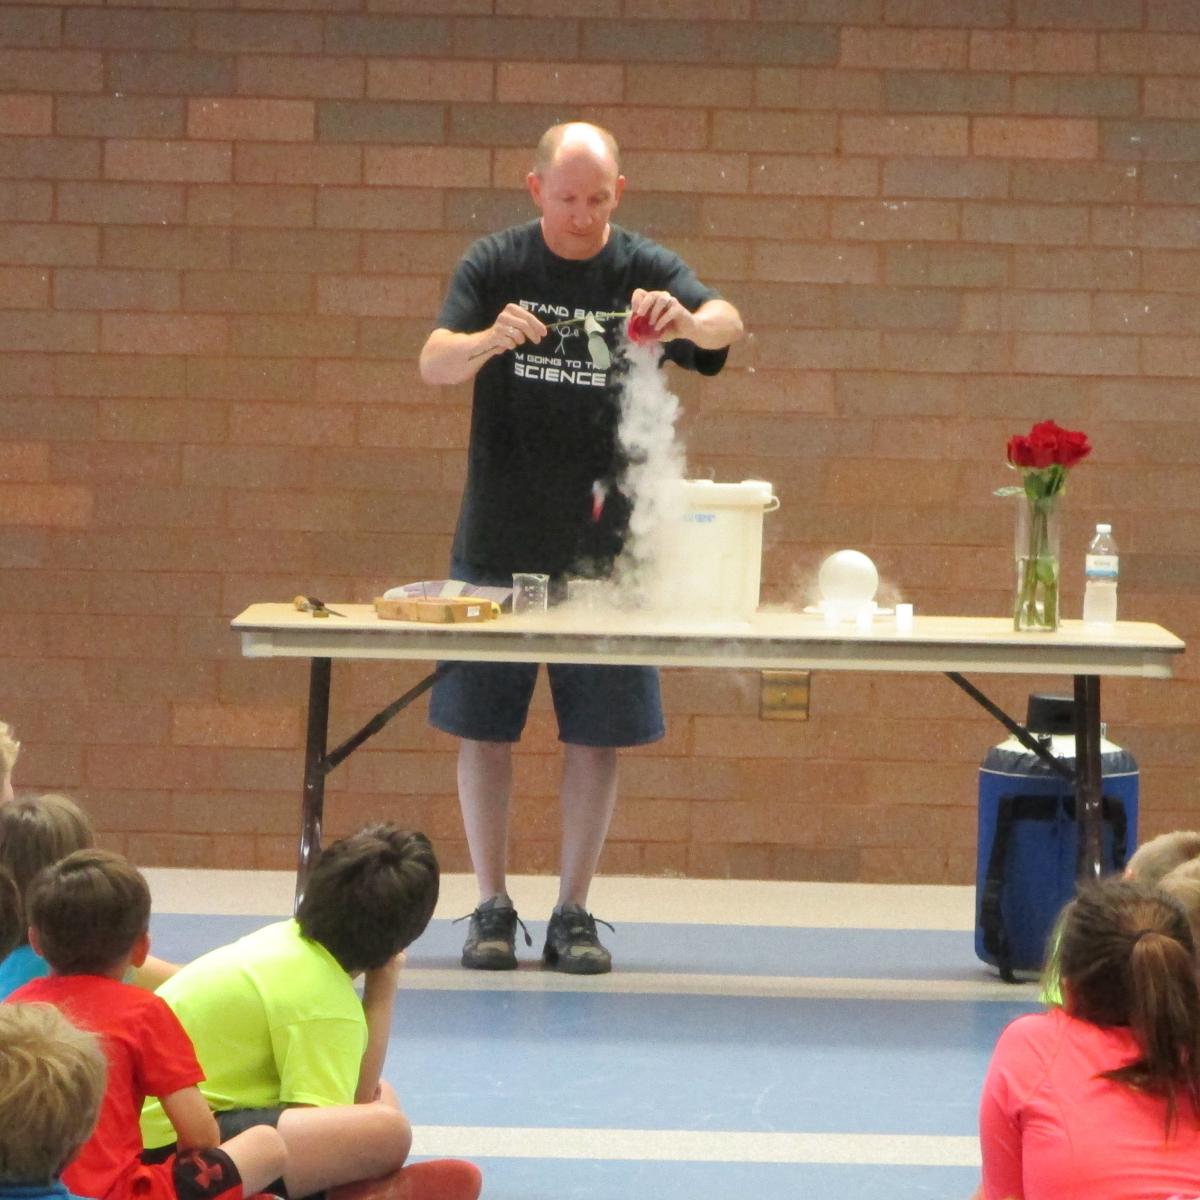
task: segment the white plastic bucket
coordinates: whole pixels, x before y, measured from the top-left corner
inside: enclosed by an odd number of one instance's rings
[[[683,492],[682,514],[672,541],[667,583],[672,609],[689,615],[748,618],[758,609],[760,592],[763,515],[780,507],[769,482],[748,479],[738,483],[719,483],[709,480],[684,480],[681,485]]]

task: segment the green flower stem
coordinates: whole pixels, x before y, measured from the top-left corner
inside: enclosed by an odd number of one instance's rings
[[[1020,557],[1018,565],[1018,585],[1014,614],[1014,630],[1055,630],[1059,622],[1059,562],[1052,550],[1049,525],[1058,495],[1026,498],[1029,508],[1029,536],[1025,554]]]

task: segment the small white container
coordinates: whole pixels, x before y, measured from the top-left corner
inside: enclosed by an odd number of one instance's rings
[[[683,498],[682,514],[669,540],[668,565],[664,580],[664,595],[673,610],[695,616],[750,618],[759,606],[762,549],[763,515],[780,507],[770,483],[758,480],[745,480],[738,483],[719,483],[707,480],[686,480],[681,483]]]

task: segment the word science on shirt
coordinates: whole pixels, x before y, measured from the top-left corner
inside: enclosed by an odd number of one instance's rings
[[[607,354],[599,362],[590,350],[589,326],[601,324],[593,314],[584,309],[571,310],[566,306],[519,300],[519,304],[548,325],[566,320],[573,323],[552,328],[549,334],[537,348],[517,347],[513,353],[513,372],[518,378],[589,388],[604,388],[608,387]]]

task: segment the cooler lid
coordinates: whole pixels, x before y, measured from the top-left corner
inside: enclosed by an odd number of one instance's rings
[[[771,483],[759,480],[746,480],[736,483],[721,483],[704,479],[681,481],[686,502],[696,508],[727,507],[745,507],[763,509],[776,503]]]
[[[1075,732],[1075,703],[1074,696],[1034,693],[1029,695],[1026,719],[1026,728],[1032,732],[1056,734],[1071,734]]]

